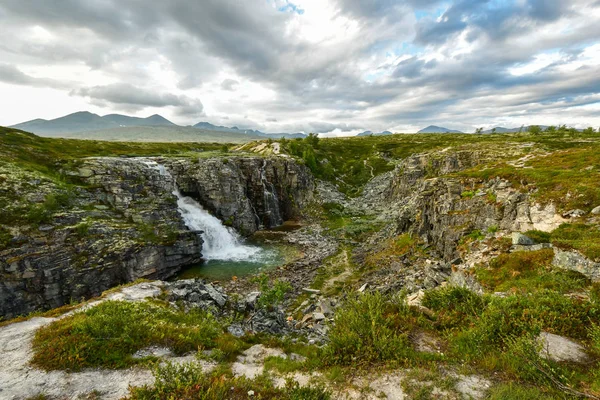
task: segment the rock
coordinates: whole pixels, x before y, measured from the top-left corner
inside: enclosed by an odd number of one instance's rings
[[[514,232],[512,235],[512,241],[513,245],[518,245],[527,246],[534,245],[535,243],[532,239],[527,236],[523,234],[518,232]]]
[[[232,324],[228,326],[227,331],[234,336],[239,338],[245,335],[245,331],[244,330],[240,324]]]
[[[333,311],[333,307],[332,303],[330,299],[321,299],[318,306],[321,312],[322,313],[326,316],[332,316],[334,312]]]
[[[537,339],[541,346],[540,355],[544,358],[559,362],[585,362],[588,358],[584,348],[579,344],[565,337],[545,332],[541,332],[540,336]]]
[[[406,301],[407,305],[412,306],[420,306],[421,302],[424,297],[425,293],[423,290],[419,290],[418,292],[411,294],[407,296]]]
[[[358,292],[363,293],[368,287],[369,286],[368,283],[366,283],[362,285],[358,290]]]
[[[516,245],[512,246],[511,251],[540,251],[538,250],[553,248],[553,245],[550,243],[543,243],[539,244],[531,245],[527,246],[521,245]]]
[[[302,291],[306,293],[313,294],[320,294],[321,292],[320,290],[308,288],[302,288]]]
[[[220,307],[224,306],[227,300],[225,295],[220,291],[216,290],[212,285],[213,284],[208,284],[204,286],[206,290],[211,299]]]
[[[563,217],[566,218],[576,218],[584,216],[587,213],[583,210],[579,209],[573,209],[575,210],[570,210],[562,214]]]
[[[599,206],[592,209],[591,214],[594,215],[600,215],[600,206]]]
[[[132,358],[137,359],[146,358],[146,357],[169,358],[175,354],[168,348],[155,346],[151,346],[140,350],[133,354]]]
[[[588,259],[576,251],[566,251],[555,248],[554,250],[555,254],[553,260],[553,266],[563,269],[577,271],[584,275],[593,281],[600,281],[600,263],[595,262]]]
[[[326,317],[325,316],[323,313],[313,313],[313,319],[317,322],[319,322],[325,320]]]
[[[245,308],[248,310],[252,310],[256,308],[257,301],[261,294],[260,292],[251,292],[246,296],[244,300]]]

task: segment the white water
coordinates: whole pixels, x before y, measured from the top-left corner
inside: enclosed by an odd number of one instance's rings
[[[183,219],[185,224],[190,230],[197,231],[203,231],[202,236],[204,242],[202,246],[202,256],[207,261],[213,260],[239,262],[261,262],[273,255],[260,247],[245,245],[240,237],[234,229],[224,226],[220,220],[212,215],[207,211],[196,201],[190,197],[183,196],[177,188],[175,182],[173,182],[174,189],[173,193],[177,198],[178,210]],[[166,167],[151,160],[143,160],[142,162],[150,168],[159,171],[160,176],[172,177]]]
[[[197,202],[192,198],[184,196],[177,190],[173,192],[178,197],[178,202],[179,211],[187,227],[193,230],[203,231],[202,237],[204,241],[202,248],[202,255],[205,260],[218,260],[240,262],[240,261],[253,262],[260,262],[265,255],[265,251],[258,247],[243,244],[241,239],[234,229],[224,226],[220,220],[209,213]]]

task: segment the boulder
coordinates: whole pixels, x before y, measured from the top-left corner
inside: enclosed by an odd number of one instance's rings
[[[541,345],[540,356],[544,358],[559,362],[585,362],[588,358],[584,348],[579,344],[565,337],[542,331],[538,338],[538,343]]]
[[[592,209],[591,214],[594,215],[600,215],[600,206],[599,206]]]
[[[563,217],[566,218],[576,218],[581,217],[587,213],[583,210],[579,209],[572,209],[574,210],[570,210],[562,214]]]
[[[515,245],[520,245],[527,246],[534,245],[535,243],[532,239],[527,236],[523,234],[518,232],[514,232],[512,235],[512,244]]]

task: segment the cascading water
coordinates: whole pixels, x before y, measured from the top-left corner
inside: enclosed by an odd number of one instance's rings
[[[182,274],[182,278],[201,276],[206,276],[217,279],[224,279],[229,277],[253,272],[265,266],[274,266],[280,261],[278,252],[260,247],[244,244],[242,239],[233,228],[225,227],[220,220],[209,213],[193,198],[185,196],[177,189],[175,181],[165,166],[150,160],[141,160],[147,167],[159,171],[160,175],[172,181],[173,193],[177,198],[178,210],[186,226],[193,231],[202,231],[203,244],[202,253],[205,263],[199,266],[193,267]]]
[[[209,213],[197,202],[192,198],[184,196],[177,189],[174,193],[178,199],[177,203],[179,211],[187,227],[192,230],[203,231],[202,237],[204,241],[202,253],[205,260],[253,261],[260,261],[263,250],[258,247],[243,244],[238,234],[231,228],[224,226],[220,220]]]
[[[280,214],[279,203],[276,190],[274,185],[267,180],[266,173],[266,160],[264,160],[260,172],[261,181],[263,188],[263,197],[265,208],[265,210],[268,214],[270,220],[269,223],[270,227],[280,226],[283,222],[283,219]]]

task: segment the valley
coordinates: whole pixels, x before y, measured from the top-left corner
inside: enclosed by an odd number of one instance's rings
[[[524,399],[599,398],[600,387],[600,134],[569,131],[539,133],[380,135],[324,139],[316,136],[223,143],[123,142],[45,138],[12,128],[0,128],[0,359],[12,360],[0,367],[0,398],[165,399],[173,398],[242,399],[423,399],[427,398]]]

